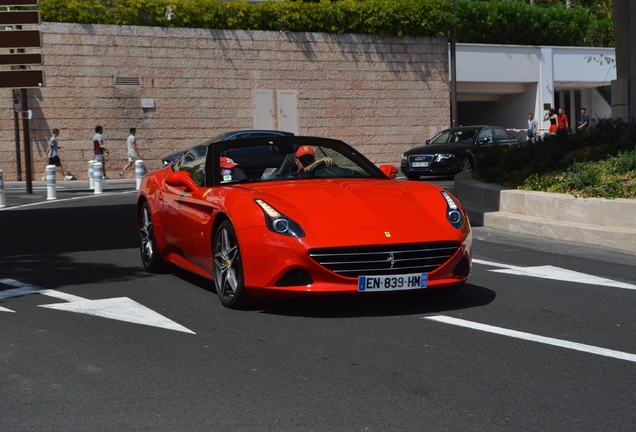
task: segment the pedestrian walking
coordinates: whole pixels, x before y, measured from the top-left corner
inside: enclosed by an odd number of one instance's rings
[[[140,155],[136,143],[136,128],[130,128],[130,134],[127,140],[127,148],[128,162],[124,166],[122,170],[118,175],[124,180],[127,169],[134,165],[135,161],[140,160]]]
[[[577,131],[582,132],[586,131],[589,125],[589,121],[590,119],[586,112],[586,108],[582,107],[584,108],[581,108],[581,118],[578,124]]]
[[[531,112],[529,113],[528,114],[528,120],[527,137],[525,141],[530,142],[535,140],[538,128],[538,122],[534,116],[532,112]]]
[[[73,177],[69,174],[65,174],[58,152],[60,148],[58,142],[57,138],[60,132],[57,128],[52,129],[52,135],[49,141],[48,146],[45,153],[48,160],[45,166],[44,172],[44,176],[42,177],[42,181],[46,180],[46,166],[53,165],[57,167],[65,181]]]
[[[104,146],[103,131],[104,131],[102,126],[95,126],[95,134],[93,137],[93,143],[94,149],[95,161],[102,164],[102,173],[103,179],[110,179],[106,176],[105,161],[105,157],[109,154],[108,150]]]

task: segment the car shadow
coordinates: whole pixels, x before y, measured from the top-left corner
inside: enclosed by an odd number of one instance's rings
[[[268,299],[256,299],[255,304],[252,310],[258,310],[262,313],[277,315],[319,318],[343,318],[416,315],[445,312],[449,311],[473,308],[487,305],[495,299],[496,293],[489,289],[467,283],[460,291],[450,294],[444,294],[433,291],[411,291],[384,293],[369,293],[306,298]]]
[[[467,283],[458,292],[449,294],[433,291],[408,291],[384,293],[357,293],[342,295],[337,295],[285,298],[254,298],[252,304],[242,310],[274,315],[319,318],[349,318],[353,317],[415,315],[436,313],[480,307],[490,304],[496,298],[496,293],[487,288]],[[207,279],[181,269],[176,269],[175,274],[178,278],[197,286],[216,295],[214,284]]]

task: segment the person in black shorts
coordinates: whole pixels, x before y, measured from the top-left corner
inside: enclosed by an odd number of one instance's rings
[[[70,173],[67,177],[63,169],[61,161],[59,157],[58,150],[60,149],[57,138],[59,135],[59,129],[55,128],[52,131],[52,135],[49,141],[49,144],[46,150],[46,154],[48,161],[47,165],[53,165],[57,167],[65,180],[67,180],[70,175]],[[46,166],[45,168],[45,173],[42,179],[43,181],[46,180]]]

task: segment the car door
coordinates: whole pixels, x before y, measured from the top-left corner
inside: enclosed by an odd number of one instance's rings
[[[205,211],[201,204],[201,198],[203,194],[205,183],[205,163],[208,146],[202,145],[188,149],[173,167],[173,171],[184,171],[189,173],[198,190],[190,191],[184,186],[172,186],[165,183],[163,193],[163,217],[166,227],[166,239],[175,252],[190,259],[196,256],[197,242],[197,221],[204,217]]]

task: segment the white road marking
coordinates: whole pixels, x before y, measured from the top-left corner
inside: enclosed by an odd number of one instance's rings
[[[430,316],[421,318],[481,331],[520,339],[585,352],[632,362],[636,362],[636,355],[628,353],[563,340],[535,335],[528,333],[482,324],[460,319],[444,316]]]
[[[616,281],[570,270],[560,268],[549,265],[543,266],[523,267],[497,263],[476,259],[472,259],[473,263],[502,268],[498,270],[488,270],[492,272],[532,277],[570,282],[604,286],[625,289],[636,290],[636,285]]]
[[[9,309],[2,307],[0,307],[0,312],[11,312],[15,313],[16,312]]]
[[[196,334],[183,326],[126,297],[92,300],[50,289],[45,289],[8,278],[0,279],[0,284],[11,286],[16,288],[0,292],[0,299],[36,294],[40,294],[64,300],[69,303],[41,305],[39,307],[85,314],[111,319],[173,330],[192,334]]]
[[[175,322],[168,319],[148,308],[126,297],[95,300],[74,301],[69,303],[64,303],[43,305],[39,305],[39,307],[71,312],[80,313],[133,323],[163,328],[193,334],[195,333]]]

